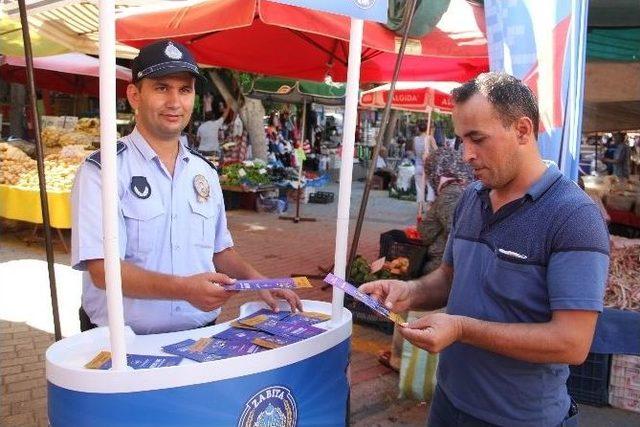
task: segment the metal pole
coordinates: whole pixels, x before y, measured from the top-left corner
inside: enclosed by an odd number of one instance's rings
[[[279,219],[286,220],[292,220],[295,224],[301,221],[310,222],[314,222],[317,220],[314,218],[304,217],[300,217],[300,208],[301,186],[302,177],[303,171],[303,166],[301,161],[298,167],[298,186],[296,190],[296,211],[295,216],[280,216]],[[302,128],[302,133],[301,144],[300,148],[303,149],[304,143],[305,126],[306,118],[306,113],[307,97],[303,98]]]
[[[301,188],[303,168],[302,160],[298,166],[298,182],[296,206],[296,211],[294,220],[294,223],[298,223],[300,219],[300,204]],[[303,107],[301,129],[302,130],[300,144],[299,148],[304,149],[305,122],[306,118],[306,109],[307,101],[306,96],[303,100]]]
[[[348,263],[349,268],[355,258],[359,242],[359,239],[365,214],[372,182],[373,175],[386,127],[387,127],[395,88],[404,54],[409,32],[414,16],[417,0],[412,0],[408,6],[406,24],[396,62],[387,100],[383,114],[380,129],[376,138],[377,139],[373,153],[370,166],[368,170],[367,177],[352,241],[349,254]]]
[[[39,181],[40,199],[45,239],[45,246],[48,269],[54,326],[54,334],[56,342],[62,338],[61,332],[54,265],[54,257],[48,203],[48,199],[46,189],[46,180],[44,166],[44,156],[41,138],[34,79],[33,56],[26,9],[25,0],[18,0],[19,6],[25,56],[25,62],[27,73],[27,84],[32,112],[33,127],[35,136],[36,157]]]

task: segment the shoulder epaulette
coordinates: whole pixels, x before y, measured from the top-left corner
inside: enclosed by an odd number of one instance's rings
[[[219,172],[218,171],[215,165],[198,151],[190,147],[185,146],[186,149],[192,154],[198,157],[204,161],[213,169],[217,172]]]
[[[86,161],[91,163],[95,165],[99,168],[101,168],[101,150],[99,149],[94,152],[86,158]],[[120,155],[121,153],[127,149],[127,147],[125,143],[121,141],[118,141],[116,145],[116,155]]]

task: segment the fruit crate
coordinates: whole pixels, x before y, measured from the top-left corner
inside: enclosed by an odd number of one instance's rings
[[[588,357],[582,365],[570,365],[570,375],[567,381],[568,392],[577,402],[594,406],[604,406],[608,404],[608,392],[611,358],[611,354],[605,354],[589,353]]]
[[[402,230],[391,230],[380,235],[380,248],[379,257],[385,257],[388,262],[399,257],[404,257],[409,259],[409,263],[408,278],[413,279],[421,276],[423,267],[427,260],[427,247],[418,239],[409,239]]]
[[[609,391],[609,403],[611,406],[640,413],[640,356],[624,355],[612,355]]]

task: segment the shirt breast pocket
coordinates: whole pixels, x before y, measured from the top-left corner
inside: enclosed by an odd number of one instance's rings
[[[191,200],[189,201],[192,212],[190,222],[191,239],[195,246],[202,247],[213,250],[215,241],[215,225],[217,217],[218,207],[216,203],[210,199],[206,202],[199,202]]]
[[[504,321],[508,320],[512,321],[517,319],[524,320],[523,316],[532,316],[536,318],[540,315],[544,316],[548,305],[548,294],[546,289],[545,268],[536,264],[512,262],[496,256],[493,261],[493,266],[489,269],[486,279],[487,290],[493,300],[512,314],[516,318],[504,319],[495,319]]]
[[[124,217],[127,233],[127,253],[145,254],[151,251],[157,244],[158,236],[163,234],[162,225],[162,216],[164,213],[164,207],[159,199],[140,199],[131,197],[124,200],[122,204],[122,212]]]

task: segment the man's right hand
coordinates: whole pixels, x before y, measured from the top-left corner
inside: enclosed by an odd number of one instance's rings
[[[411,307],[411,297],[416,284],[412,281],[388,280],[379,280],[362,284],[358,289],[362,292],[369,294],[383,304],[392,311],[397,313],[409,310]]]
[[[185,300],[195,307],[206,312],[212,311],[222,306],[230,297],[234,295],[234,292],[225,290],[222,285],[234,284],[235,280],[222,273],[206,272],[182,278],[186,293]]]

